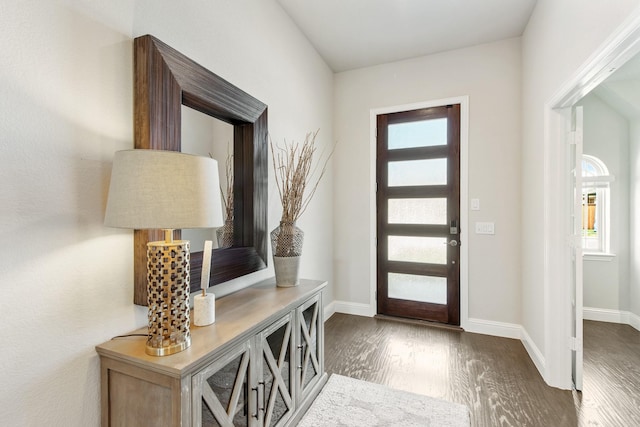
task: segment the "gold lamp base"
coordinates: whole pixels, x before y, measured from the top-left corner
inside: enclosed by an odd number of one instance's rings
[[[189,241],[173,241],[172,235],[173,230],[165,230],[165,241],[148,242],[147,246],[148,270],[148,337],[146,345],[146,353],[153,356],[167,356],[184,350],[191,345],[189,300],[190,288],[190,252]]]

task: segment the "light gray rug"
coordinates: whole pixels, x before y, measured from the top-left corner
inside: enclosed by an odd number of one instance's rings
[[[466,406],[408,392],[391,389],[385,386],[333,374],[297,427],[354,427],[358,426],[403,427],[431,426],[444,427],[470,427],[469,411]]]

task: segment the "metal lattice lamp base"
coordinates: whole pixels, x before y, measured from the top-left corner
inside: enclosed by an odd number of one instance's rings
[[[185,350],[191,345],[190,328],[189,295],[190,291],[190,252],[189,241],[159,241],[147,243],[148,271],[148,337],[146,345],[146,353],[155,356],[165,356]]]

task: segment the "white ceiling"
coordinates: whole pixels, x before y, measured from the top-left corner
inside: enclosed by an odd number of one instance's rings
[[[481,44],[522,35],[537,0],[277,0],[333,70],[337,72],[401,60],[469,46]]]
[[[640,55],[636,55],[616,71],[595,89],[594,93],[625,117],[632,120],[637,120],[640,116]]]

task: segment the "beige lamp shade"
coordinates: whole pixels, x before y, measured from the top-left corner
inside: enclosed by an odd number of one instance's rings
[[[222,208],[217,163],[214,159],[171,151],[136,149],[115,152],[105,218],[105,225],[113,227],[136,229],[165,229],[210,228],[223,226]]]

